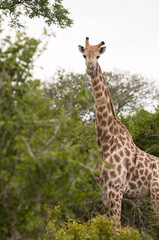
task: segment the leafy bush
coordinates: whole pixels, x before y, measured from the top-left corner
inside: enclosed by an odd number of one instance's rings
[[[111,240],[140,240],[139,232],[138,231],[128,227],[120,229],[118,223],[117,223],[113,220],[101,215],[100,215],[93,218],[87,222],[82,223],[75,221],[69,221],[66,225],[65,227],[60,227],[62,228],[58,229],[57,230],[55,222],[48,222],[48,225],[46,229],[46,232],[41,235],[38,239],[38,240],[42,239],[46,240],[48,239],[65,240],[75,240],[73,239],[80,240],[106,240],[104,239]],[[51,234],[49,234],[50,229],[51,230]],[[50,238],[47,237],[49,236]]]
[[[1,149],[0,156],[1,160],[0,171],[0,239],[24,239],[23,236],[32,232],[40,231],[47,216],[47,208],[42,207],[45,203],[48,207],[60,205],[64,215],[68,216],[74,216],[72,209],[76,209],[84,208],[83,199],[92,199],[96,192],[87,192],[75,187],[81,177],[85,175],[89,175],[92,170],[92,161],[97,157],[93,152],[83,155],[78,144],[74,145],[70,142],[72,131],[77,124],[79,117],[66,109],[52,104],[53,100],[50,96],[45,94],[38,80],[33,80],[32,73],[34,55],[37,51],[39,42],[34,39],[30,39],[23,35],[18,35],[16,40],[13,44],[10,38],[6,38],[3,43],[3,49],[1,50],[0,69],[0,82],[1,86],[0,91],[0,145]]]

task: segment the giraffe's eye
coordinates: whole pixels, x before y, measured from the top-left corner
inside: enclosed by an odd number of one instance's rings
[[[86,55],[83,55],[84,58],[86,58]]]
[[[95,57],[98,59],[99,59],[100,56]]]

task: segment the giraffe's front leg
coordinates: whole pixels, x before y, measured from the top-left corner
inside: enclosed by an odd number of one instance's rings
[[[123,187],[120,185],[114,185],[113,183],[113,187],[111,187],[105,186],[103,190],[102,199],[102,200],[104,204],[108,208],[109,214],[109,216],[115,219],[120,223],[121,215],[121,208],[123,196]]]
[[[119,186],[117,185],[112,188],[108,189],[108,202],[109,216],[115,219],[120,223],[121,217],[121,208],[123,196],[123,191],[122,186]]]

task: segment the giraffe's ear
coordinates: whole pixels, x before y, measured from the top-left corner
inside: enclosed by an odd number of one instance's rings
[[[99,53],[102,54],[105,52],[106,48],[107,47],[102,47],[99,49]]]
[[[78,44],[79,51],[83,54],[85,50],[85,48],[83,46],[79,45]]]

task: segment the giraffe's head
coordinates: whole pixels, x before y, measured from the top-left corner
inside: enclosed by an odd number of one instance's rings
[[[85,49],[83,46],[79,45],[78,46],[79,50],[83,55],[84,59],[85,58],[87,69],[87,73],[92,76],[94,76],[95,75],[98,61],[98,59],[100,56],[100,55],[104,53],[106,49],[106,47],[100,47],[105,44],[103,41],[100,43],[96,45],[90,45],[89,43],[89,39],[87,36],[85,44]]]

